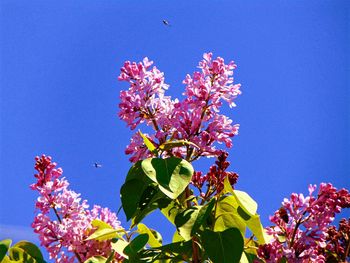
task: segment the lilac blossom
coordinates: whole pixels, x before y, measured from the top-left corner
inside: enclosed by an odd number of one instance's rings
[[[92,220],[97,219],[104,221],[117,229],[121,227],[116,214],[111,212],[108,208],[102,208],[99,206],[94,206],[90,211],[86,200],[81,199],[80,194],[68,189],[69,184],[67,180],[61,176],[63,172],[61,168],[56,168],[57,164],[51,161],[51,157],[43,155],[40,157],[36,157],[35,169],[39,172],[35,175],[37,182],[31,185],[31,189],[38,191],[40,195],[37,200],[36,205],[38,212],[34,219],[32,225],[34,232],[38,234],[42,246],[46,248],[51,258],[56,262],[68,263],[72,262],[83,262],[87,259],[96,255],[100,255],[108,257],[112,252],[110,241],[99,242],[94,240],[86,240],[93,230],[91,224]],[[116,255],[113,262],[117,262],[122,258],[118,255]]]
[[[272,236],[272,241],[268,244],[261,246],[258,251],[259,257],[267,262],[285,262],[282,260],[287,260],[287,262],[327,262],[323,252],[327,245],[328,229],[337,214],[344,208],[350,207],[350,193],[345,189],[338,190],[329,183],[321,183],[319,189],[318,194],[314,196],[316,185],[309,185],[309,195],[305,197],[301,194],[293,193],[289,199],[285,199],[282,203],[282,207],[271,216],[270,221],[275,225],[267,228],[267,233]]]
[[[133,130],[143,122],[154,129],[155,135],[150,136],[156,147],[169,140],[184,140],[195,144],[175,148],[168,152],[162,152],[161,155],[165,156],[174,155],[192,161],[202,156],[215,157],[220,156],[221,150],[216,148],[220,144],[224,144],[228,148],[232,147],[232,137],[238,134],[239,125],[234,123],[230,118],[219,113],[222,101],[226,101],[231,108],[235,106],[234,100],[240,93],[240,84],[234,84],[233,71],[237,66],[231,61],[227,65],[221,57],[212,60],[212,53],[205,53],[198,67],[200,71],[194,72],[192,76],[186,75],[184,82],[185,86],[184,100],[180,101],[165,95],[165,90],[169,87],[164,82],[164,74],[155,67],[151,68],[152,62],[146,58],[140,63],[126,61],[122,68],[119,80],[129,82],[129,90],[120,92],[119,116]],[[132,139],[131,144],[126,148],[126,153],[132,155],[130,161],[135,162],[151,154],[143,146],[143,142],[136,133]]]

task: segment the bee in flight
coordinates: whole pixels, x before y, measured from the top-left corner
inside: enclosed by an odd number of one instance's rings
[[[96,162],[92,165],[96,168],[101,168],[102,166],[103,165]]]
[[[163,24],[166,26],[171,26],[169,22],[169,21],[164,19],[163,21],[162,19]]]

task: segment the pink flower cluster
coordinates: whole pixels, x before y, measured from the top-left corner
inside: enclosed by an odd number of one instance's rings
[[[86,200],[81,200],[80,195],[75,192],[68,189],[69,184],[67,180],[61,176],[63,172],[61,168],[56,168],[57,164],[51,161],[51,157],[43,155],[40,157],[36,157],[35,169],[39,172],[35,175],[37,182],[31,185],[31,189],[38,191],[40,195],[37,200],[36,207],[39,211],[36,216],[32,225],[34,232],[38,234],[42,245],[47,249],[51,258],[58,262],[66,263],[73,262],[83,262],[87,259],[95,255],[100,255],[108,257],[112,253],[110,242],[105,241],[101,242],[85,239],[93,232],[91,224],[92,220],[97,219],[101,220],[109,224],[115,228],[121,228],[120,223],[115,213],[113,213],[107,208],[102,208],[99,206],[94,206],[90,211]],[[117,254],[114,263],[122,258]]]
[[[155,135],[148,136],[156,147],[168,140],[185,140],[194,144],[174,149],[169,152],[161,153],[165,155],[175,155],[191,161],[203,156],[217,156],[222,152],[216,148],[216,143],[225,144],[228,148],[232,147],[232,137],[238,133],[239,124],[233,124],[231,119],[224,115],[218,113],[223,101],[227,101],[230,107],[235,107],[234,100],[240,93],[240,84],[233,84],[233,71],[237,66],[232,62],[225,64],[223,59],[219,57],[213,59],[211,53],[206,53],[199,65],[200,71],[195,72],[192,76],[187,75],[183,82],[186,86],[184,94],[186,96],[183,101],[173,100],[168,96],[163,95],[168,86],[164,82],[163,74],[155,67],[151,68],[152,62],[146,58],[138,64],[127,61],[122,68],[119,80],[128,82],[130,86],[128,90],[120,92],[119,117],[126,122],[131,129],[135,129],[140,123],[145,123],[155,129]],[[126,153],[133,155],[130,159],[133,163],[152,154],[146,149],[140,136],[137,132],[132,138],[131,144],[127,148]]]
[[[270,221],[276,225],[267,228],[267,233],[273,237],[272,241],[268,244],[261,246],[258,251],[259,257],[267,262],[293,262],[297,263],[316,262],[326,262],[324,251],[327,245],[328,231],[331,222],[333,222],[335,215],[340,212],[343,208],[350,208],[350,193],[345,189],[338,190],[329,183],[321,183],[319,189],[317,196],[313,195],[317,185],[309,185],[309,195],[306,197],[302,194],[293,193],[289,199],[285,199],[282,203],[282,207],[270,217]]]

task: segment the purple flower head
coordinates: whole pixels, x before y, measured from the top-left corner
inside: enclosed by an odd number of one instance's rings
[[[314,184],[309,186],[309,195],[306,197],[302,194],[293,193],[289,199],[285,198],[280,209],[276,211],[269,219],[274,225],[266,229],[267,233],[272,236],[272,240],[269,244],[261,246],[258,253],[260,258],[268,262],[280,262],[283,258],[289,262],[316,262],[325,262],[324,250],[327,246],[328,230],[335,217],[336,214],[340,213],[343,208],[348,208],[350,203],[350,195],[348,191],[344,189],[338,190],[329,183],[321,183],[316,197],[314,194],[316,187]]]
[[[51,258],[56,262],[83,262],[87,259],[95,255],[109,256],[111,252],[111,246],[109,241],[100,242],[93,240],[85,240],[93,231],[91,224],[92,220],[97,219],[101,220],[109,224],[115,228],[121,228],[120,223],[116,215],[107,208],[102,208],[98,206],[94,206],[92,210],[88,210],[88,206],[87,201],[80,198],[80,194],[68,189],[69,184],[65,178],[60,178],[63,172],[61,168],[56,168],[57,164],[52,162],[50,157],[43,155],[40,157],[36,157],[35,169],[39,172],[35,175],[37,182],[31,185],[31,189],[39,191],[39,196],[36,203],[37,213],[32,224],[34,232],[38,234],[42,245],[47,249]],[[117,254],[114,262],[117,262],[121,257]]]
[[[163,92],[169,87],[164,82],[163,74],[155,67],[151,68],[152,63],[146,57],[143,62],[136,63],[127,61],[122,68],[119,80],[129,82],[129,89],[120,93],[119,117],[127,122],[132,130],[142,123],[154,128],[155,134],[150,136],[157,146],[169,140],[184,140],[194,144],[175,148],[159,154],[166,156],[177,156],[192,161],[204,156],[211,157],[218,157],[222,151],[216,148],[219,144],[223,144],[228,148],[232,147],[232,137],[238,134],[239,125],[234,123],[230,118],[219,113],[222,101],[226,101],[230,107],[235,107],[234,100],[240,93],[240,84],[233,84],[233,71],[236,67],[233,61],[225,64],[224,59],[219,57],[212,59],[212,53],[206,53],[198,66],[200,70],[186,76],[183,82],[185,85],[184,100],[173,100]],[[149,151],[143,147],[143,142],[136,133],[127,148],[126,153],[132,155],[130,161],[135,162],[150,155]]]

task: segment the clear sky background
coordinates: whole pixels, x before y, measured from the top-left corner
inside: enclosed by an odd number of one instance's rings
[[[248,192],[258,203],[264,226],[268,225],[268,216],[278,209],[282,200],[293,192],[307,192],[308,183],[332,182],[338,188],[350,188],[350,156],[349,152],[350,120],[349,95],[350,2],[345,0],[272,1],[165,1],[73,0],[49,1],[1,0],[1,54],[0,85],[1,89],[0,238],[27,239],[38,241],[29,228],[34,216],[34,204],[37,194],[28,188],[34,181],[34,157],[43,153],[50,155],[64,169],[64,175],[71,184],[71,189],[81,193],[90,205],[99,204],[117,211],[120,206],[119,191],[130,165],[124,151],[132,133],[117,116],[120,90],[128,87],[116,80],[124,60],[139,61],[147,55],[164,72],[170,95],[180,98],[185,86],[181,84],[186,74],[194,71],[204,52],[213,51],[213,55],[236,61],[235,81],[242,84],[242,94],[236,101],[238,107],[223,112],[240,125],[240,135],[234,138],[234,146],[230,151],[231,168],[240,175],[236,188]],[[169,231],[168,224],[156,211],[146,222],[160,231],[168,242],[174,231]],[[193,164],[199,170],[208,168],[208,161]],[[97,170],[91,165],[96,161],[104,166]],[[172,26],[163,26],[162,19],[167,19]],[[127,226],[124,215],[120,213],[120,221]]]

